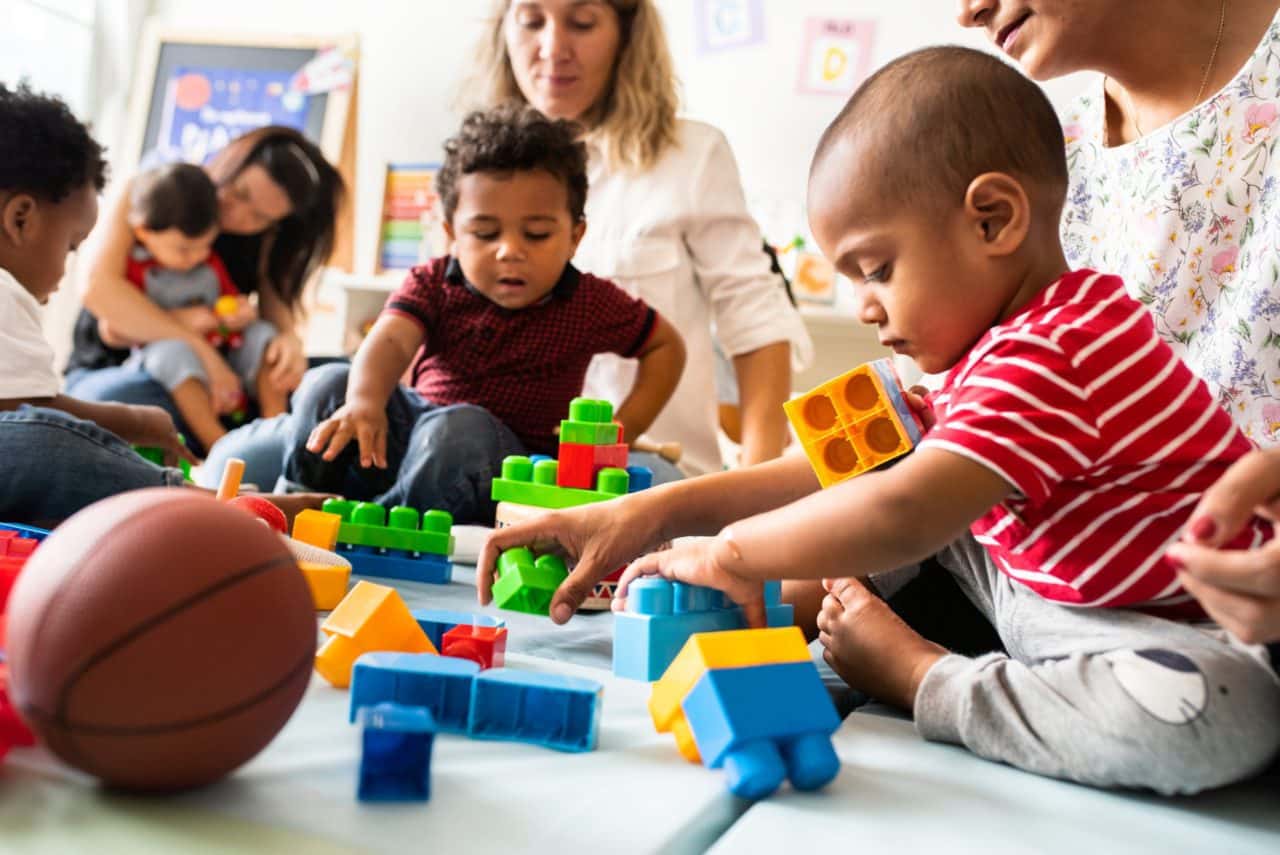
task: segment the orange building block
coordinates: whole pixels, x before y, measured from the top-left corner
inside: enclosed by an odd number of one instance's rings
[[[784,409],[823,488],[859,474],[907,453],[924,437],[924,425],[906,403],[905,393],[888,358],[860,366],[785,403]]]
[[[381,651],[437,654],[437,650],[413,617],[407,606],[395,589],[361,580],[322,623],[321,629],[328,637],[316,655],[316,670],[336,688],[349,687],[354,661],[363,653]]]
[[[351,573],[351,567],[340,565],[329,565],[299,560],[298,565],[305,576],[311,591],[316,610],[328,610],[335,609],[345,597]]]
[[[292,536],[295,539],[331,552],[336,550],[338,534],[343,518],[339,515],[312,509],[307,509],[298,513],[295,518]]]

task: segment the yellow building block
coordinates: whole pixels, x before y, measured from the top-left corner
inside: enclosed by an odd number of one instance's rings
[[[682,711],[682,701],[707,670],[809,661],[811,657],[802,632],[797,626],[701,633],[692,635],[659,680],[652,687],[649,708],[657,732],[672,732],[680,753],[692,762],[700,762],[699,753]]]
[[[339,515],[312,509],[307,509],[298,513],[295,518],[292,536],[295,539],[332,552],[336,549],[337,539],[342,519]]]
[[[858,367],[784,404],[784,409],[822,486],[827,487],[880,465],[910,451],[923,437],[923,425],[907,404],[903,390],[889,360],[882,359]]]
[[[344,688],[348,687],[355,659],[367,652],[384,651],[414,653],[438,653],[395,589],[361,580],[342,600],[323,623],[320,629],[329,637],[317,653],[316,668],[333,686]]]
[[[330,610],[336,608],[345,597],[351,573],[350,566],[334,566],[299,560],[298,565],[305,577],[311,590],[316,610]]]

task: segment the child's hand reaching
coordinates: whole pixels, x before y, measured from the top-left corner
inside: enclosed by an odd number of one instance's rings
[[[741,577],[725,569],[718,558],[720,551],[732,545],[722,538],[700,538],[682,543],[670,549],[648,554],[631,563],[620,578],[611,607],[616,611],[624,611],[628,585],[637,578],[656,575],[672,581],[713,588],[721,591],[742,608],[750,628],[766,627],[766,615],[762,581]]]
[[[164,466],[175,466],[180,459],[193,464],[200,462],[185,445],[180,438],[172,417],[167,411],[159,407],[142,405],[119,405],[126,408],[129,428],[121,433],[122,438],[133,445],[161,449],[164,453]]]
[[[308,438],[306,448],[313,453],[320,454],[324,461],[333,461],[353,438],[357,441],[361,467],[368,468],[375,466],[382,469],[387,468],[386,450],[388,423],[384,408],[357,400],[348,401],[314,429]]]

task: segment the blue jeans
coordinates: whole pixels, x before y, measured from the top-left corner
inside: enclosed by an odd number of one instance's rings
[[[15,410],[0,413],[0,520],[21,523],[53,523],[63,520],[92,503],[128,490],[162,486],[181,486],[182,476],[180,470],[158,466],[138,456],[124,440],[94,423],[81,420],[59,410],[24,405]]]
[[[466,404],[435,406],[407,387],[398,386],[387,403],[387,469],[360,467],[356,441],[349,443],[332,462],[305,448],[310,433],[344,403],[350,366],[333,364],[309,371],[292,399],[292,415],[285,423],[284,479],[313,491],[337,493],[349,499],[373,501],[386,506],[405,505],[421,510],[440,509],[450,512],[457,523],[492,524],[495,506],[490,497],[491,483],[506,456],[525,452],[514,432],[483,408]]]

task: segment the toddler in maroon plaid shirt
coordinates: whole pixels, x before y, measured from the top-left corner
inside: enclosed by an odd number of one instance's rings
[[[639,360],[635,385],[615,413],[628,439],[642,435],[673,393],[684,365],[684,345],[673,327],[648,306],[607,281],[577,271],[570,262],[585,231],[586,153],[572,124],[548,119],[528,107],[504,107],[467,116],[459,133],[448,141],[437,185],[454,254],[414,269],[390,299],[350,365],[329,365],[310,372],[294,397],[285,461],[285,478],[309,489],[338,493],[348,498],[447,510],[460,522],[492,523],[491,481],[506,455],[554,452],[556,426],[580,391],[591,357],[608,351]],[[413,389],[399,385],[411,363]]]

